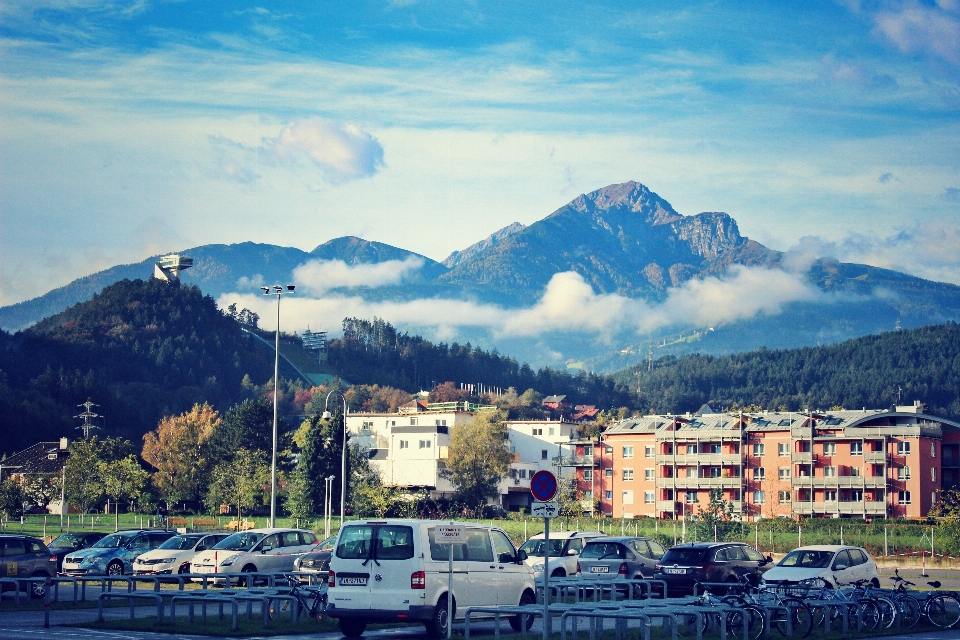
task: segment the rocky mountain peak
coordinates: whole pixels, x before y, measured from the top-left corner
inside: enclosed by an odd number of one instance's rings
[[[631,212],[641,214],[643,222],[652,226],[671,223],[683,218],[669,203],[644,185],[634,181],[618,184],[612,184],[587,194],[580,195],[567,206],[582,213],[616,212],[621,213]]]

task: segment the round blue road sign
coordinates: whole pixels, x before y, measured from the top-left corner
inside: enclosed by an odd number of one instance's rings
[[[557,493],[558,485],[556,478],[550,471],[542,470],[534,474],[531,480],[531,493],[536,500],[543,502],[547,502],[554,498]]]

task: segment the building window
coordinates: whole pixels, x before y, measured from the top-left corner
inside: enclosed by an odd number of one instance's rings
[[[591,482],[593,481],[593,469],[584,469],[583,473],[583,477],[584,481]]]
[[[836,443],[824,443],[823,446],[824,452],[822,453],[826,456],[832,456],[836,455]]]
[[[520,478],[522,479],[526,479],[527,475],[527,470],[525,469],[520,469],[519,474]]]
[[[935,505],[937,502],[937,494],[935,491],[931,493],[931,505]]]
[[[415,418],[411,418],[410,421],[410,425],[412,426],[416,426],[417,424],[417,419]]]
[[[930,456],[934,459],[937,455],[936,446],[936,442],[931,442],[930,445]]]
[[[622,493],[623,505],[632,505],[634,501],[633,500],[633,490],[624,490]]]
[[[837,502],[837,494],[836,490],[825,490],[824,493],[824,502]]]
[[[697,504],[697,491],[686,491],[685,494],[685,504]]]
[[[903,466],[898,468],[898,480],[909,480],[911,476],[910,471],[910,466]]]
[[[849,466],[849,476],[854,477],[862,477],[862,468],[858,466]]]
[[[605,471],[605,477],[612,478],[613,474],[613,469],[611,468],[606,468]]]
[[[655,500],[654,499],[654,492],[652,491],[645,491],[644,496],[644,500],[645,504],[653,504]]]
[[[753,491],[753,502],[756,504],[765,504],[765,491]]]
[[[851,456],[863,456],[863,442],[852,442],[850,446],[851,450],[850,452]]]
[[[371,421],[364,421],[363,420],[361,429],[367,430],[368,429],[372,429],[373,427],[373,422]]]
[[[897,449],[898,455],[902,456],[906,456],[910,455],[910,444],[909,440],[904,442],[897,442]]]
[[[634,446],[622,446],[622,458],[627,459],[633,458],[634,452]]]
[[[791,476],[790,475],[790,471],[791,471],[789,467],[780,467],[778,471],[779,471],[779,480],[789,480]]]
[[[645,481],[653,481],[655,478],[653,469],[645,469],[644,474]]]
[[[765,469],[762,467],[758,467],[753,470],[753,476],[754,480],[759,481],[764,480],[765,476]]]
[[[765,447],[763,443],[756,443],[752,445],[752,452],[754,457],[760,457],[764,455]]]
[[[592,500],[593,498],[593,494],[592,490],[587,490],[583,492],[583,499],[586,500]]]
[[[547,460],[548,458],[548,450],[541,450],[541,460]]]
[[[836,477],[837,473],[836,472],[836,466],[825,466],[823,469],[825,478],[831,478]]]
[[[605,453],[608,454],[613,454],[613,447],[610,445],[606,445],[605,448]]]
[[[898,491],[898,504],[911,504],[911,491]]]
[[[409,447],[409,442],[404,440],[400,440],[399,443],[399,447],[400,449],[404,449]]]
[[[654,447],[652,446],[645,446],[644,449],[644,454],[645,458],[653,458],[654,456]]]
[[[778,443],[778,456],[790,456],[790,447],[789,443]]]
[[[931,480],[932,482],[936,482],[937,480],[936,467],[931,467]]]
[[[420,449],[431,448],[432,442],[431,440],[419,440],[419,447]]]
[[[389,424],[390,427],[396,426],[396,421],[390,421]]]
[[[719,444],[710,444],[708,447],[710,455],[711,454],[720,454],[721,452],[721,445]]]
[[[863,502],[863,490],[852,490],[850,493],[850,502]]]
[[[605,494],[605,499],[609,501],[610,500],[612,500],[612,491],[606,491]]]
[[[555,435],[555,429],[554,427],[550,427],[548,431],[549,431],[549,435],[551,436]]]
[[[709,470],[709,477],[712,478],[717,478],[721,477],[721,468],[719,467],[710,467]]]
[[[778,491],[778,498],[780,503],[791,503],[791,491]]]
[[[634,472],[632,468],[626,468],[622,470],[622,480],[627,481],[632,481],[634,478]]]
[[[532,428],[532,435],[537,436],[542,436],[543,434],[543,429],[541,428]]]

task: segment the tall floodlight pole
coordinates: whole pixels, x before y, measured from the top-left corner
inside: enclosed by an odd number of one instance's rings
[[[275,285],[271,287],[261,287],[265,295],[269,296],[276,295],[277,299],[277,321],[275,341],[275,360],[273,416],[272,443],[271,482],[270,527],[275,527],[276,504],[276,485],[278,412],[279,371],[279,344],[280,322],[280,300],[282,295],[294,293],[295,285],[286,285],[286,287]]]
[[[343,406],[342,418],[343,422],[343,439],[342,458],[341,481],[340,522],[340,528],[342,531],[345,512],[346,472],[347,440],[347,427],[346,423],[347,403],[345,396],[340,390],[334,388],[327,396],[325,400],[325,410],[321,417],[324,419],[329,419],[333,416],[328,409],[329,399],[334,394],[339,394],[342,400]]]

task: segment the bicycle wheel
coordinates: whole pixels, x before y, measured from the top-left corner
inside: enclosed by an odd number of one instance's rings
[[[813,627],[813,614],[809,606],[799,598],[791,597],[782,598],[782,605],[788,609],[793,630],[793,637],[804,638],[811,634]],[[787,636],[787,628],[785,619],[781,619],[778,623],[777,627],[781,634]]]
[[[910,628],[914,627],[919,621],[921,617],[921,608],[920,604],[915,597],[904,593],[894,595],[894,599],[898,606],[898,614],[901,627]]]
[[[881,612],[879,607],[874,601],[867,599],[862,599],[858,601],[857,619],[857,627],[858,631],[865,631],[869,632],[877,629],[881,622]]]
[[[880,609],[881,617],[879,628],[884,629],[892,627],[897,620],[899,613],[899,607],[894,599],[884,596],[875,596],[873,599]]]
[[[765,618],[761,609],[753,605],[741,605],[738,611],[730,612],[727,616],[727,632],[729,637],[738,638],[743,638],[743,625],[747,624],[747,633],[749,637],[755,640],[761,637],[765,630]]]
[[[960,602],[954,596],[947,594],[938,594],[929,598],[924,607],[924,613],[930,622],[936,626],[942,628],[949,628],[956,624],[960,618]]]

